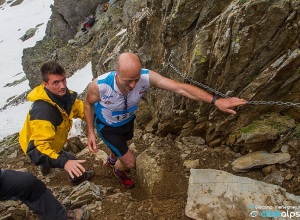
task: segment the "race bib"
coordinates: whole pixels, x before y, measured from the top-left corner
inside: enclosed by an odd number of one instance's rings
[[[134,115],[137,110],[137,106],[134,106],[126,110],[118,111],[113,111],[112,113],[112,117],[119,121],[123,121],[127,119],[133,115]]]

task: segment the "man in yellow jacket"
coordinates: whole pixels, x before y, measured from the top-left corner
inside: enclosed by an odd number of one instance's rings
[[[72,118],[79,118],[84,119],[84,111],[83,102],[77,98],[77,93],[70,90],[67,87],[65,71],[61,65],[55,61],[49,61],[42,65],[41,72],[43,81],[42,84],[33,89],[28,95],[28,100],[33,102],[33,103],[28,113],[22,130],[20,131],[19,142],[24,152],[32,161],[36,165],[40,165],[42,174],[46,175],[50,172],[50,168],[63,168],[69,173],[71,184],[77,184],[90,179],[94,176],[94,171],[86,171],[82,164],[86,160],[78,160],[73,154],[63,150],[64,145],[67,141],[68,133],[72,126]]]

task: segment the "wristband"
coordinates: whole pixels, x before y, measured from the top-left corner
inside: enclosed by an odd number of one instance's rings
[[[214,94],[211,102],[211,105],[214,105],[217,99],[219,99],[219,97],[218,96]]]

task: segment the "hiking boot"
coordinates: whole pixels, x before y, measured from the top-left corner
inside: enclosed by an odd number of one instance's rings
[[[94,176],[95,172],[94,174],[94,171],[91,170],[89,171],[84,172],[82,176],[76,177],[75,177],[72,179],[71,180],[70,178],[71,184],[75,185],[78,185],[83,182],[87,180],[91,180]]]
[[[86,210],[80,209],[75,209],[73,210],[68,210],[67,215],[67,220],[88,220],[89,218],[89,214]]]
[[[44,167],[40,166],[40,170],[42,175],[45,176],[49,174],[51,169],[49,168]]]
[[[121,174],[116,173],[115,169],[113,169],[113,172],[116,177],[119,181],[120,184],[125,188],[129,189],[133,187],[134,185],[133,179],[132,181],[128,176],[127,177],[126,171],[123,171],[119,173]]]

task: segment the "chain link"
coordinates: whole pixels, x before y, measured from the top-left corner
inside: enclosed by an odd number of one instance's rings
[[[210,88],[210,87],[199,82],[194,80],[180,72],[179,70],[175,68],[173,64],[169,63],[166,65],[168,65],[179,75],[183,78],[193,83],[202,87],[203,88],[204,88],[209,91],[221,97],[225,98],[229,98],[230,97],[212,88]]]
[[[229,96],[218,91],[210,87],[192,79],[181,72],[170,62],[170,58],[168,62],[166,65],[163,66],[162,71],[169,66],[180,76],[184,79],[195,84],[200,86],[205,89],[221,97],[225,98],[229,98]],[[279,101],[247,101],[247,104],[260,105],[277,105],[282,106],[280,105],[287,106],[291,106],[300,107],[300,103],[296,103]]]
[[[247,104],[263,105],[278,105],[291,106],[300,107],[300,103],[285,102],[281,101],[247,101]]]

